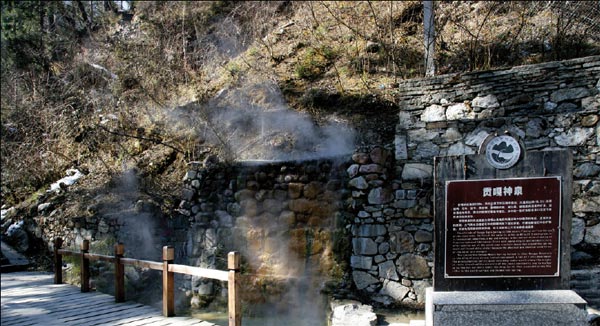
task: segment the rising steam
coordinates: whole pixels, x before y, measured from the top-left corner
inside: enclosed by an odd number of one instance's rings
[[[286,104],[278,87],[268,83],[252,84],[238,88],[222,90],[218,95],[209,102],[208,107],[198,108],[205,111],[204,116],[207,130],[203,133],[206,138],[225,147],[234,160],[302,160],[336,156],[351,153],[354,148],[355,132],[348,124],[335,117],[330,117],[325,124],[317,125],[309,115],[290,110]]]

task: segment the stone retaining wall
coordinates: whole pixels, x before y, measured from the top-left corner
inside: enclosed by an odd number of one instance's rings
[[[193,165],[184,178],[183,200],[178,211],[189,218],[190,229],[187,247],[187,254],[190,264],[207,268],[225,268],[224,255],[231,250],[240,251],[243,258],[243,269],[248,278],[243,283],[244,301],[254,304],[267,302],[276,305],[296,298],[282,298],[282,291],[297,283],[305,284],[302,290],[308,295],[318,296],[323,282],[334,279],[341,279],[346,268],[344,244],[348,242],[343,225],[344,179],[345,163],[329,159],[298,162],[241,162],[234,165],[207,163]],[[199,278],[192,278],[190,288],[193,305],[200,306],[219,291],[213,283]]]
[[[395,94],[399,108],[399,113],[394,146],[395,164],[395,182],[391,182],[391,201],[406,200],[405,193],[395,190],[397,184],[403,190],[419,194],[424,200],[415,201],[404,212],[405,219],[414,214],[430,219],[432,210],[432,179],[433,157],[469,154],[477,153],[480,144],[491,134],[508,132],[522,143],[525,151],[545,150],[567,148],[573,152],[574,164],[572,250],[572,267],[597,270],[600,259],[600,159],[600,126],[598,122],[600,109],[600,56],[516,67],[510,69],[447,75],[402,82]],[[598,299],[582,291],[582,296],[598,305]],[[418,253],[428,260],[427,254]],[[380,287],[386,282],[379,280]]]
[[[362,146],[343,164],[308,162],[257,165],[233,168],[198,166],[187,173],[181,212],[190,217],[191,229],[187,254],[200,266],[213,267],[217,261],[219,247],[245,248],[251,269],[267,275],[275,271],[289,271],[284,258],[292,252],[304,262],[316,266],[329,277],[336,277],[343,289],[344,275],[348,276],[352,291],[370,303],[421,308],[424,303],[424,289],[431,285],[433,258],[433,206],[433,157],[438,156],[473,154],[487,137],[496,133],[509,133],[520,141],[525,151],[568,148],[573,152],[574,164],[572,250],[572,267],[579,270],[574,273],[573,288],[592,303],[598,305],[598,298],[592,294],[598,289],[585,288],[581,281],[597,274],[600,257],[600,136],[600,56],[516,67],[510,69],[447,75],[401,82],[398,88],[390,91],[397,101],[399,111],[394,143]],[[197,281],[193,286],[195,293],[203,293]]]

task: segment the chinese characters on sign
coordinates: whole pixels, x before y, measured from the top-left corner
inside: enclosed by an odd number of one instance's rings
[[[483,197],[488,197],[493,196],[495,197],[510,196],[514,194],[515,196],[519,196],[523,195],[522,188],[521,186],[511,187],[512,186],[508,186],[504,187],[484,187],[483,190]]]
[[[446,245],[445,278],[488,277],[558,276],[559,266],[559,258],[561,181],[560,177],[543,177],[494,180],[448,181],[446,185]]]

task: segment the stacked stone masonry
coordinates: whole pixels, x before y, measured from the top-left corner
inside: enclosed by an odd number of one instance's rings
[[[572,287],[592,304],[599,306],[597,283],[600,258],[600,123],[600,56],[565,61],[515,67],[510,69],[447,75],[401,82],[397,89],[391,90],[397,101],[398,117],[394,143],[363,145],[338,165],[329,160],[303,162],[242,163],[233,168],[208,164],[195,166],[186,176],[180,212],[189,217],[191,225],[187,253],[196,266],[214,267],[223,248],[243,248],[252,270],[263,274],[284,272],[298,275],[303,270],[290,270],[291,263],[283,257],[300,257],[328,277],[346,275],[352,284],[352,290],[370,304],[423,308],[425,288],[431,285],[433,258],[433,157],[478,153],[481,142],[493,134],[508,133],[517,138],[525,152],[566,148],[573,152],[574,162],[572,249]],[[201,280],[193,280],[194,293],[204,293]]]
[[[432,274],[433,258],[432,244],[433,240],[433,226],[430,211],[427,207],[429,198],[423,194],[422,184],[413,182],[416,178],[408,175],[404,182],[394,179],[394,159],[391,152],[381,147],[376,146],[369,149],[359,150],[352,156],[353,164],[346,170],[350,179],[348,183],[352,196],[352,201],[348,208],[355,217],[353,221],[349,221],[352,234],[352,254],[350,262],[353,280],[357,290],[364,293],[373,301],[386,306],[399,305],[420,309],[424,304],[425,288],[431,286],[430,278]]]
[[[433,191],[431,184],[433,164],[433,157],[472,154],[479,152],[479,146],[488,136],[507,132],[517,138],[526,152],[567,148],[573,152],[573,214],[571,238],[572,250],[572,268],[578,270],[573,279],[573,288],[592,304],[599,305],[596,282],[577,282],[580,271],[591,271],[591,275],[598,275],[600,259],[600,126],[598,122],[600,111],[600,56],[594,56],[565,61],[515,67],[508,69],[447,75],[402,82],[394,94],[400,111],[393,148],[396,160],[395,175],[400,176],[401,184],[417,181],[421,185],[419,192],[423,198],[430,198]],[[423,211],[432,211],[431,200],[426,200],[419,209]]]
[[[334,248],[344,237],[342,210],[344,194],[343,190],[345,165],[334,160],[296,162],[240,162],[234,165],[218,164],[195,164],[184,178],[183,200],[178,211],[189,218],[190,230],[186,250],[190,264],[207,268],[224,268],[223,254],[231,250],[240,251],[243,257],[244,269],[251,279],[244,283],[248,286],[244,292],[246,302],[258,303],[271,298],[261,297],[271,295],[286,287],[283,282],[290,279],[305,279],[316,282],[333,278],[343,270],[344,259],[334,258]],[[194,298],[204,298],[218,293],[212,283],[200,278],[193,278],[189,289]],[[270,284],[273,286],[261,288],[261,284]]]

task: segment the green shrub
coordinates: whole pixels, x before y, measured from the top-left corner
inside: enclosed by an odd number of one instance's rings
[[[328,67],[333,63],[333,61],[337,56],[333,48],[326,46],[320,46],[319,48],[308,48],[300,59],[295,68],[295,71],[298,77],[302,79],[313,80],[321,76],[326,72]]]

